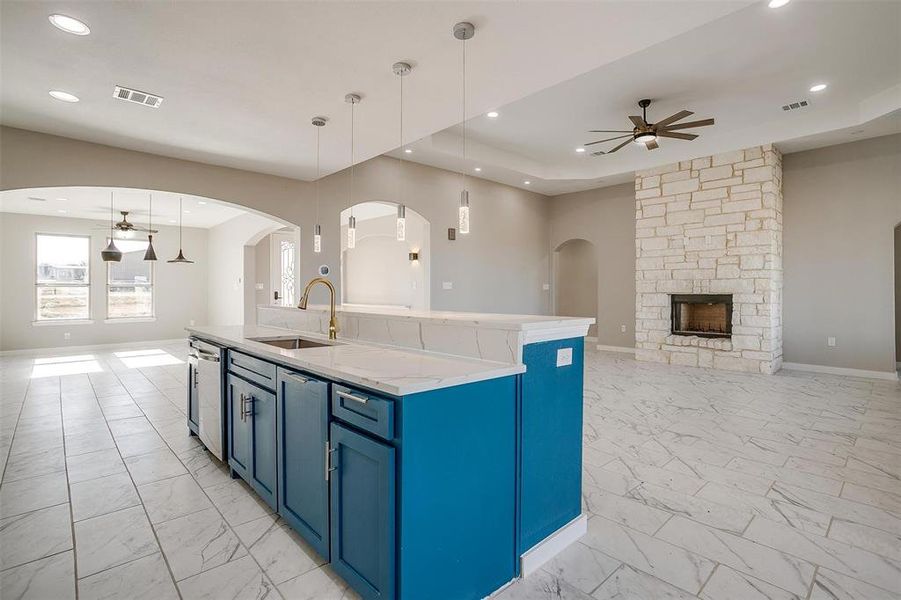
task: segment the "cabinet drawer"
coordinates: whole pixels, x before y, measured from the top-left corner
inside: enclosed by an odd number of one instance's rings
[[[340,385],[334,383],[332,387],[331,406],[331,412],[334,417],[387,440],[394,439],[394,402],[388,399]]]
[[[228,353],[228,370],[243,377],[248,380],[272,390],[276,388],[276,365],[230,349]]]

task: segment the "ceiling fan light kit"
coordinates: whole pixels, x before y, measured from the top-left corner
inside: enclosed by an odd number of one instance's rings
[[[643,99],[638,102],[638,106],[642,109],[642,116],[628,116],[634,127],[631,131],[627,130],[589,130],[593,133],[612,133],[623,134],[612,137],[583,144],[587,146],[617,140],[625,140],[610,150],[593,152],[592,156],[600,156],[616,152],[632,142],[643,146],[650,151],[659,148],[658,142],[659,138],[669,138],[690,141],[698,137],[698,134],[682,133],[675,130],[707,126],[715,124],[713,118],[689,122],[676,123],[695,113],[684,109],[654,124],[647,121],[647,109],[651,103],[651,99]]]

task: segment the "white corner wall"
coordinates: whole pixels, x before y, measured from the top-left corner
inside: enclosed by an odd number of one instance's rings
[[[256,245],[268,234],[283,227],[281,223],[253,214],[244,214],[209,229],[206,270],[207,274],[207,318],[205,325],[238,325],[255,323],[256,290]]]
[[[108,232],[101,228],[109,222],[28,214],[0,213],[0,351],[55,347],[76,346],[179,338],[185,336],[184,327],[193,322],[200,324],[207,320],[206,290],[207,229],[184,228],[183,244],[186,255],[197,262],[192,265],[166,263],[178,252],[178,228],[162,226],[154,237],[154,245],[159,259],[154,266],[155,320],[150,322],[128,322],[106,323],[106,266],[99,256],[105,246]],[[91,324],[70,324],[34,325],[35,309],[35,237],[37,233],[91,235]]]

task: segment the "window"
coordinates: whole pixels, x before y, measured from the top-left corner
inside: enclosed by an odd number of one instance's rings
[[[36,234],[36,272],[35,276],[36,320],[42,321],[90,319],[90,238],[86,236],[75,236],[44,234]]]
[[[116,246],[123,252],[121,262],[108,262],[107,319],[147,318],[153,316],[153,262],[142,260],[148,245],[147,241],[115,239]]]

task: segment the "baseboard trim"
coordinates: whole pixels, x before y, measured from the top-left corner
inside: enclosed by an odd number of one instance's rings
[[[635,354],[635,347],[625,347],[606,345],[598,344],[596,347],[597,350],[602,351],[614,352],[630,354]]]
[[[520,557],[521,565],[521,577],[526,577],[538,569],[584,535],[587,531],[587,515],[583,513],[531,548]]]
[[[150,346],[172,344],[187,341],[187,337],[174,339],[141,341],[110,343],[90,345],[35,348],[28,349],[6,350],[0,351],[0,356],[25,356],[41,354],[53,352],[65,353],[126,347],[131,348],[142,348]]]
[[[868,370],[820,365],[797,363],[787,362],[783,362],[782,368],[788,370],[821,373],[846,376],[895,381],[899,379],[898,372],[891,372]]]

